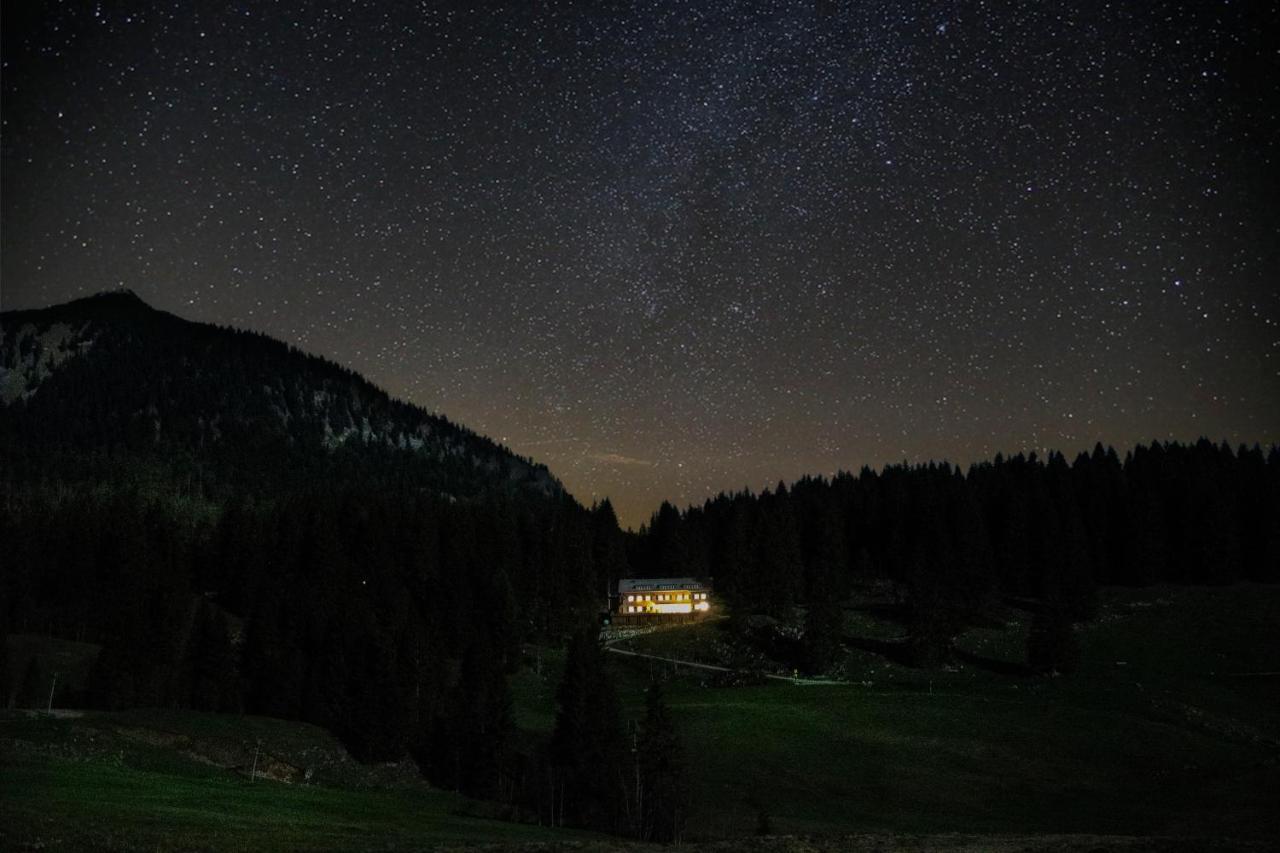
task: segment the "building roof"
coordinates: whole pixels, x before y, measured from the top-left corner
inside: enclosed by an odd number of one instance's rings
[[[686,578],[626,578],[618,580],[618,590],[620,594],[630,592],[639,591],[673,589],[686,590],[710,590],[710,583],[701,579],[685,577]]]

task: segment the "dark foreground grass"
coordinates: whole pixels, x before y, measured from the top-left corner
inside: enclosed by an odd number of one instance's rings
[[[670,700],[685,741],[692,779],[690,831],[705,836],[751,833],[763,822],[774,832],[849,832],[1084,833],[1259,838],[1280,836],[1276,811],[1280,774],[1274,761],[1247,746],[1118,709],[1089,708],[1064,702],[1052,691],[1021,691],[1011,698],[913,692],[873,692],[855,688],[770,685],[726,691],[675,687]]]
[[[685,672],[668,681],[667,696],[684,744],[689,783],[687,837],[713,850],[1130,850],[1267,849],[1280,833],[1280,588],[1243,587],[1107,591],[1099,620],[1081,629],[1082,661],[1078,674],[1057,678],[1009,675],[1013,668],[964,664],[942,671],[912,670],[855,647],[843,665],[853,684],[719,687],[705,673]],[[404,850],[492,842],[517,847],[582,843],[588,850],[634,849],[624,842],[466,816],[484,811],[454,795],[406,781],[403,769],[353,767],[327,733],[313,727],[254,718],[148,711],[70,719],[0,718],[0,849],[161,850]],[[538,651],[511,683],[524,742],[533,745],[554,726],[554,694],[563,655]],[[1015,664],[1021,655],[1026,620],[1010,614],[959,639],[962,646],[989,662]],[[669,666],[610,656],[628,723],[643,715],[643,692],[652,677],[670,677]],[[242,768],[258,746],[286,766],[314,768],[313,785],[250,782]],[[719,628],[704,622],[685,637],[669,634],[634,642],[640,649],[715,653]],[[852,627],[893,637],[893,627],[860,622],[851,616]],[[751,838],[766,828],[773,838]]]
[[[689,834],[705,837],[752,833],[763,824],[776,833],[1089,833],[1215,839],[1280,839],[1280,636],[1280,588],[1243,586],[1106,592],[1099,620],[1081,629],[1082,665],[1078,675],[1056,678],[1003,675],[1000,667],[963,665],[940,671],[913,670],[855,648],[845,666],[858,682],[844,686],[795,686],[778,682],[732,689],[704,686],[708,678],[693,672],[669,682],[669,700],[685,741],[690,778]],[[1006,625],[978,629],[960,640],[994,662],[1016,663],[1023,652],[1025,623],[1014,615]],[[654,667],[632,659],[614,657],[629,715],[640,716],[638,698]],[[630,644],[646,652],[681,647],[671,635],[656,635]],[[705,635],[723,628],[703,624],[690,630]]]
[[[343,766],[329,754],[336,748],[329,735],[311,727],[271,720],[173,712],[136,712],[58,719],[4,716],[0,725],[0,849],[201,851],[414,850],[484,842],[528,843],[553,840],[589,840],[595,836],[469,816],[485,809],[459,796],[414,782],[370,785],[367,777],[350,775],[346,784],[292,784],[249,778],[243,769],[229,769],[208,763],[229,755],[227,743],[247,733],[274,745],[278,755],[310,755],[331,767]]]
[[[3,838],[15,848],[20,842],[39,849],[132,850],[328,850],[403,849],[439,843],[493,839],[529,840],[547,836],[535,828],[457,817],[450,813],[460,804],[446,793],[402,790],[352,790],[249,781],[225,775],[178,775],[109,764],[61,759],[5,760],[3,790]]]

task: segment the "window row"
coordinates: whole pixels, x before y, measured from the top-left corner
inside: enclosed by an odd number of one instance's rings
[[[706,600],[708,596],[707,593],[692,593],[682,592],[680,593],[661,593],[649,595],[627,595],[626,600],[629,602],[674,601]]]

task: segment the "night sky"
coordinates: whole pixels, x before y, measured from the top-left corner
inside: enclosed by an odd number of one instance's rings
[[[637,525],[665,498],[682,505],[721,491],[899,460],[970,462],[1011,451],[1168,439],[1280,442],[1280,12],[1269,2],[1017,4],[955,2],[550,4],[525,0],[505,6],[395,3],[215,5],[6,4],[3,27],[2,307],[35,307],[125,285],[155,306],[194,319],[257,329],[356,369],[385,388],[547,463],[581,501],[611,496],[624,524]]]

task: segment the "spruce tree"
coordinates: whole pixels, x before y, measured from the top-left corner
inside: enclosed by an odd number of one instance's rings
[[[481,798],[509,800],[513,792],[511,777],[511,748],[515,732],[511,695],[503,672],[502,661],[493,653],[491,644],[479,634],[467,651],[462,664],[450,729],[453,735],[454,768],[457,788],[468,795]]]
[[[776,493],[762,496],[765,512],[762,520],[757,585],[753,591],[755,608],[770,615],[786,618],[801,592],[804,581],[804,571],[799,538],[799,527],[791,498],[784,485],[779,482]]]
[[[654,682],[646,692],[646,715],[640,728],[639,741],[640,790],[636,794],[640,819],[640,837],[645,840],[672,843],[680,842],[686,814],[685,806],[686,790],[684,756],[682,746],[673,720],[659,684]]]
[[[618,702],[611,679],[605,668],[595,628],[578,632],[570,642],[563,678],[557,692],[557,719],[548,751],[553,782],[550,797],[553,823],[572,823],[604,830],[617,830],[622,827],[626,796],[626,750]]]
[[[607,498],[592,508],[592,538],[594,573],[597,580],[606,583],[610,593],[616,591],[617,581],[629,573],[623,532],[619,528],[615,510]]]
[[[680,512],[671,503],[664,501],[654,516],[648,533],[653,540],[653,554],[655,562],[651,569],[656,575],[670,577],[682,577],[692,575],[689,550],[685,540],[688,527],[682,520]]]

